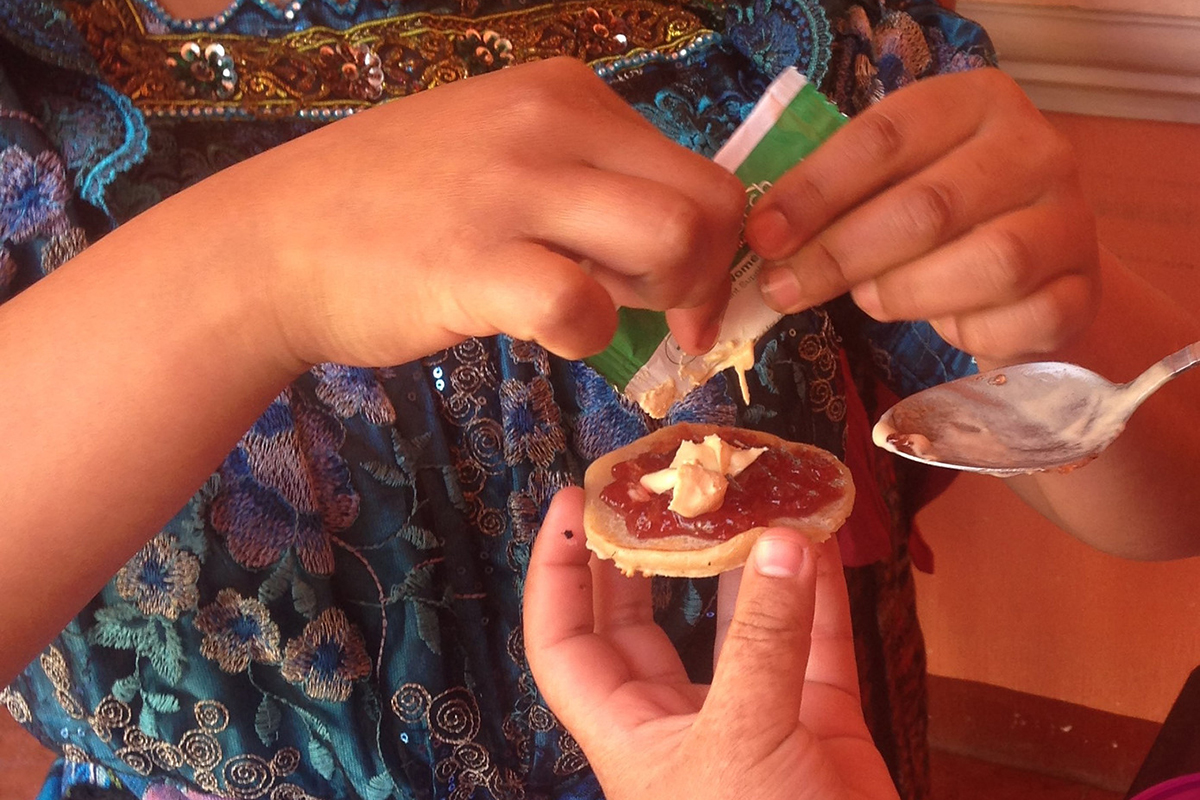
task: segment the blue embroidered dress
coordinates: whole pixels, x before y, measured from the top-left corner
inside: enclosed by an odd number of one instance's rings
[[[138,797],[321,798],[599,798],[600,791],[577,745],[544,706],[524,660],[518,605],[533,536],[553,491],[578,480],[589,460],[656,427],[584,365],[559,360],[534,344],[499,337],[468,342],[415,363],[375,370],[320,364],[277,397],[186,507],[136,555],[0,698],[10,713],[62,757],[42,793],[48,799],[84,789]],[[240,0],[212,21],[174,21],[151,0],[8,1],[3,3],[0,94],[0,302],[14,295],[138,212],[215,171],[358,109],[460,78],[559,53],[583,59],[671,138],[712,155],[779,69],[795,64],[851,115],[891,90],[926,75],[988,64],[991,50],[981,31],[928,1],[772,0],[670,4],[644,0],[548,3],[541,0]],[[922,324],[875,325],[845,300],[785,319],[759,343],[748,408],[733,400],[722,375],[678,405],[668,418],[740,423],[843,453],[856,472],[860,501],[846,538],[867,716],[905,797],[924,797],[922,659],[909,582],[908,540],[914,503],[903,471],[868,444],[868,423],[891,392],[903,394],[972,369]],[[713,581],[657,582],[655,606],[697,678],[705,677],[713,634]],[[224,222],[197,218],[195,236]]]

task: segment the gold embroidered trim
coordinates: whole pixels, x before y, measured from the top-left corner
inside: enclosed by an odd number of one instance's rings
[[[687,51],[689,45],[712,33],[693,12],[644,0],[558,3],[475,18],[421,13],[364,23],[343,31],[318,26],[275,39],[209,33],[161,34],[148,32],[131,0],[100,0],[86,5],[65,4],[108,81],[146,114],[188,116],[331,117],[505,65],[560,55],[574,56],[597,66],[627,61],[634,67],[649,54],[665,58]]]

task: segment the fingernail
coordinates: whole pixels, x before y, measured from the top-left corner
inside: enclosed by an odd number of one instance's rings
[[[767,267],[760,273],[758,281],[761,293],[765,302],[774,310],[786,313],[800,308],[803,302],[803,297],[799,281],[795,273],[785,266],[772,265]]]
[[[959,345],[957,320],[953,317],[947,317],[937,320],[931,321],[931,324],[944,341],[955,346]]]
[[[771,206],[751,215],[747,225],[747,236],[756,250],[769,254],[773,257],[781,257],[787,254],[792,241],[792,232],[786,217],[778,207]]]
[[[779,578],[789,578],[797,576],[803,566],[807,553],[807,548],[793,538],[763,535],[756,542],[753,553],[755,567],[758,573],[765,576]]]
[[[852,298],[863,312],[872,317],[878,319],[882,313],[882,308],[877,281],[871,280],[859,284],[852,289]]]
[[[722,308],[720,312],[707,322],[700,337],[700,343],[706,353],[717,343],[726,309]]]

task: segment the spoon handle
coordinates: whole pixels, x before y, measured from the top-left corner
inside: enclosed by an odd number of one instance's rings
[[[1129,394],[1133,397],[1132,407],[1136,408],[1147,398],[1167,382],[1179,374],[1200,364],[1200,342],[1194,342],[1163,359],[1148,369],[1128,385]]]

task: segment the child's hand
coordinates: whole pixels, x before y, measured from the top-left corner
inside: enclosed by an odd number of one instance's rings
[[[1082,197],[1071,149],[1010,79],[995,69],[925,79],[899,91],[859,115],[780,181],[753,210],[746,231],[752,247],[779,266],[763,273],[760,284],[770,305],[789,312],[817,304],[849,290],[862,310],[879,320],[929,319],[948,342],[985,360],[1003,361],[1056,350],[1091,322],[1099,297],[1098,252],[1094,220]]]
[[[745,569],[735,610],[711,687],[691,683],[668,637],[653,621],[649,579],[626,579],[609,562],[591,559],[582,534],[582,491],[572,487],[555,497],[535,546],[526,584],[524,615],[526,649],[531,669],[548,705],[579,742],[609,800],[643,800],[647,798],[832,800],[897,798],[887,770],[866,729],[860,703],[846,589],[835,542],[811,549],[802,535],[780,528],[763,535]]]
[[[242,213],[252,214],[261,236],[260,252],[230,254],[270,264],[267,281],[288,348],[300,362],[336,361],[364,365],[399,364],[473,336],[502,332],[539,342],[563,356],[578,357],[604,349],[616,325],[615,304],[671,310],[676,336],[692,351],[707,347],[729,293],[728,267],[736,247],[744,208],[744,190],[733,175],[666,139],[578,61],[558,58],[442,86],[332,124],[221,174],[226,198]]]

